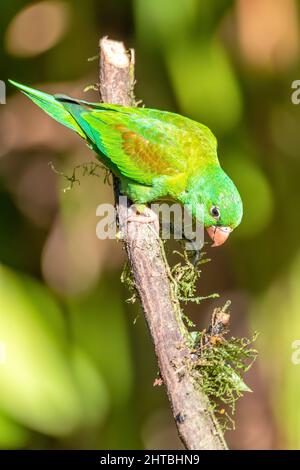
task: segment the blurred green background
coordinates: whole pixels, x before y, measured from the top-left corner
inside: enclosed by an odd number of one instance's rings
[[[98,39],[104,35],[123,40],[136,50],[136,95],[146,106],[179,112],[210,126],[218,138],[220,162],[236,183],[244,200],[245,212],[243,222],[223,248],[207,250],[212,262],[205,266],[200,285],[201,295],[219,291],[222,299],[203,303],[188,311],[200,328],[204,327],[212,308],[230,298],[232,302],[232,334],[242,336],[259,329],[259,359],[245,380],[254,392],[239,400],[236,417],[236,431],[226,433],[231,448],[245,449],[300,448],[300,366],[292,362],[293,342],[300,338],[300,220],[298,215],[300,203],[300,155],[299,108],[291,102],[291,82],[300,78],[299,43],[299,2],[295,0],[121,0],[60,0],[33,2],[21,0],[2,0],[0,8],[0,78],[5,81],[9,78],[53,93],[63,92],[79,98],[98,100],[96,91],[83,92],[86,86],[97,82],[98,64],[87,59],[96,55]],[[181,449],[163,388],[152,387],[157,370],[152,346],[139,307],[125,302],[129,294],[119,280],[125,258],[120,242],[97,240],[95,233],[97,204],[112,201],[112,189],[93,176],[80,177],[80,184],[65,192],[66,181],[49,168],[49,160],[60,170],[70,174],[76,164],[93,160],[93,155],[79,138],[52,120],[17,91],[7,87],[7,104],[0,107],[0,448],[153,449]]]

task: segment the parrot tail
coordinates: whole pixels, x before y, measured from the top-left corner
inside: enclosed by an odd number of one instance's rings
[[[11,80],[9,80],[10,83],[19,89],[35,103],[54,119],[77,133],[86,140],[87,138],[86,134],[63,104],[65,102],[69,102],[75,104],[79,107],[81,107],[81,103],[68,97],[64,95],[57,95],[53,96],[49,94],[36,90]]]
[[[88,146],[98,154],[102,161],[111,171],[118,172],[117,166],[111,160],[107,155],[102,143],[101,132],[94,132],[93,127],[86,120],[82,118],[82,114],[98,109],[102,111],[118,111],[120,107],[116,105],[97,103],[90,103],[83,100],[79,100],[73,99],[63,94],[51,95],[31,88],[16,82],[9,80],[10,83],[19,89],[36,104],[55,120],[74,131],[86,140]]]

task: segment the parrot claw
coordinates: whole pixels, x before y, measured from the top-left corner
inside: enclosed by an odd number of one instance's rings
[[[191,261],[194,267],[195,266],[196,266],[199,260],[200,260],[201,254],[201,250],[195,250],[194,255]]]
[[[132,222],[142,223],[146,223],[148,224],[153,223],[155,229],[158,234],[159,232],[159,221],[157,216],[155,212],[154,212],[148,207],[144,205],[133,205],[129,208],[128,212],[129,214],[127,219],[127,223]]]
[[[185,237],[184,237],[189,243],[192,247],[193,255],[191,258],[191,262],[194,267],[196,267],[199,260],[200,260],[201,256],[201,250],[196,242]]]

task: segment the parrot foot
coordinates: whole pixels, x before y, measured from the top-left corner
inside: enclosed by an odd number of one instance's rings
[[[153,223],[155,229],[158,234],[159,232],[159,221],[157,215],[150,208],[145,205],[141,204],[133,204],[129,209],[128,214],[129,212],[129,215],[127,219],[127,223],[131,222],[146,223],[148,224]]]
[[[185,237],[184,237],[193,247],[193,255],[191,258],[191,263],[196,267],[198,263],[201,258],[201,251],[195,242],[195,241],[189,239]]]
[[[195,266],[197,266],[199,259],[200,261],[201,255],[201,250],[195,250],[194,255],[192,260],[192,264]]]

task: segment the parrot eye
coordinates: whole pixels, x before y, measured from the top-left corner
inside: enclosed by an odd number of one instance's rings
[[[218,207],[214,206],[213,206],[210,211],[211,215],[216,219],[219,219],[220,217],[220,211]]]

